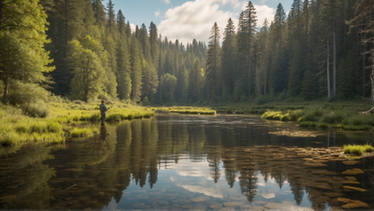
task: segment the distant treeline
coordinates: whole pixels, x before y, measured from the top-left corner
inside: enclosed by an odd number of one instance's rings
[[[255,99],[262,101],[271,100],[275,97],[282,98],[298,98],[302,100],[321,98],[329,99],[340,98],[367,97],[371,96],[370,74],[374,74],[374,3],[370,0],[294,0],[290,11],[287,17],[281,4],[278,5],[274,19],[271,23],[266,20],[259,31],[257,25],[256,11],[251,1],[240,15],[237,31],[231,18],[228,22],[223,34],[223,42],[220,46],[220,33],[217,24],[213,26],[210,39],[207,66],[206,82],[209,101],[251,101]]]
[[[193,40],[185,46],[177,40],[173,42],[158,34],[156,25],[152,22],[148,29],[144,24],[132,31],[121,10],[115,12],[111,0],[105,8],[101,0],[78,0],[74,1],[62,0],[3,0],[1,4],[1,28],[0,41],[2,45],[0,55],[1,87],[3,91],[3,100],[15,104],[25,103],[21,96],[39,87],[39,91],[34,91],[28,95],[27,103],[41,97],[45,92],[45,88],[57,95],[64,96],[74,100],[80,100],[87,101],[99,98],[116,98],[126,101],[149,103],[176,102],[191,102],[199,100],[204,77],[204,68],[206,61],[206,47],[204,43]]]
[[[0,5],[0,83],[3,101],[19,105],[42,99],[51,92],[70,99],[88,101],[100,98],[117,99],[125,101],[162,104],[167,103],[190,103],[205,102],[214,103],[243,101],[247,102],[299,97],[301,99],[366,97],[371,96],[370,73],[373,69],[374,54],[373,50],[374,6],[371,0],[294,0],[287,18],[281,4],[278,5],[274,20],[270,23],[266,20],[262,29],[258,28],[255,9],[251,1],[240,15],[238,27],[230,19],[224,31],[222,43],[217,23],[213,27],[208,49],[203,42],[193,40],[188,44],[184,45],[177,40],[172,42],[158,34],[156,25],[151,22],[149,27],[143,25],[132,30],[122,11],[115,12],[112,0],[105,7],[100,0],[1,0]]]

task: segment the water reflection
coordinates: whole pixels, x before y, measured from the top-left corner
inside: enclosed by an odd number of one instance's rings
[[[315,138],[307,137],[292,137],[274,134],[274,130],[292,132],[292,126],[270,125],[257,118],[230,116],[206,117],[160,116],[154,119],[125,122],[118,126],[108,125],[101,125],[99,137],[84,141],[74,141],[62,146],[26,146],[17,152],[0,157],[0,208],[145,208],[168,208],[172,209],[189,208],[205,208],[214,209],[226,207],[231,209],[236,208],[254,209],[259,208],[279,209],[294,208],[312,208],[318,210],[331,207],[354,206],[362,208],[374,208],[373,195],[374,174],[373,159],[367,157],[359,162],[344,162],[332,151],[321,150],[327,146],[329,147],[345,143],[362,141],[343,137],[335,131],[326,132],[326,135]],[[353,169],[364,170],[358,174],[345,171]]]

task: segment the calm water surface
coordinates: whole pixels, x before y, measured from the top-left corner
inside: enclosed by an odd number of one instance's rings
[[[324,149],[349,143],[367,144],[374,143],[372,134],[364,133],[343,134],[333,131],[312,132],[308,131],[301,131],[291,124],[268,123],[255,116],[196,116],[160,115],[152,119],[124,122],[119,125],[107,125],[101,128],[101,136],[88,140],[69,142],[62,146],[51,146],[29,145],[15,152],[2,153],[0,157],[0,208],[84,208],[107,209],[217,209],[221,208],[238,209],[246,209],[321,210],[341,207],[348,204],[361,203],[361,207],[374,208],[374,158],[365,158],[356,162],[328,161]],[[358,174],[345,171],[356,169]]]

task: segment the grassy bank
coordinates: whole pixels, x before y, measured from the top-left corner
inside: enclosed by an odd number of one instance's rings
[[[261,105],[254,105],[256,104],[248,105],[240,104],[225,106],[220,106],[216,108],[218,113],[249,114],[261,114],[263,119],[283,121],[293,121],[298,123],[301,127],[310,128],[315,128],[324,129],[329,127],[340,128],[346,130],[370,130],[374,129],[374,115],[370,114],[364,115],[360,113],[367,110],[372,106],[367,102],[358,101],[336,102],[321,102],[316,101],[312,102],[293,102],[289,103],[285,102],[273,103],[269,103]]]
[[[154,107],[153,110],[157,112],[172,113],[184,114],[199,115],[215,115],[216,113],[216,111],[210,108],[204,107],[199,107],[181,106],[176,106],[172,107]]]
[[[0,104],[0,146],[10,146],[21,145],[27,143],[43,143],[41,142],[54,143],[63,142],[68,139],[72,138],[91,137],[99,132],[98,124],[87,124],[87,122],[92,123],[96,123],[100,121],[100,117],[99,113],[98,104],[92,104],[84,103],[79,101],[75,102],[62,101],[49,103],[47,108],[40,112],[40,108],[36,108],[38,113],[43,113],[43,115],[34,115],[40,117],[31,117],[30,110],[26,112],[16,107]],[[150,109],[142,107],[118,103],[108,104],[109,109],[107,113],[107,122],[117,122],[128,119],[147,118],[153,116],[154,112]]]
[[[348,109],[324,109],[320,107],[314,108],[308,108],[296,110],[286,111],[269,111],[265,112],[262,116],[263,119],[271,120],[290,121],[297,121],[300,127],[309,128],[316,128],[325,129],[331,127],[336,128],[340,128],[346,130],[367,130],[374,129],[374,115],[370,114],[364,115],[359,113],[359,112]]]

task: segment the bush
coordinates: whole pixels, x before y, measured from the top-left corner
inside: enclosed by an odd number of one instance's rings
[[[23,83],[12,81],[10,84],[9,91],[8,100],[10,104],[14,105],[18,105],[22,106],[31,104],[37,102],[46,102],[49,95],[48,91],[35,84]]]
[[[37,117],[44,118],[48,116],[48,111],[47,107],[43,104],[39,103],[37,104],[33,103],[35,104],[30,104],[23,106],[22,107],[25,114],[31,117]]]
[[[314,122],[319,121],[320,117],[324,114],[323,113],[321,109],[311,109],[313,110],[309,110],[305,112],[304,116],[299,119],[299,121],[312,121]]]
[[[342,114],[341,113],[337,113],[334,111],[332,111],[326,114],[322,117],[322,122],[330,124],[337,124],[342,122],[344,118]]]
[[[305,113],[301,110],[297,110],[289,112],[290,113],[290,117],[291,121],[296,121],[301,118],[304,114]]]

